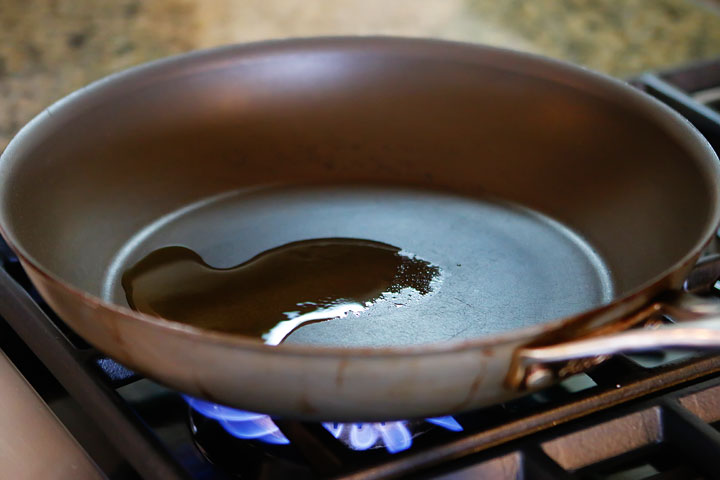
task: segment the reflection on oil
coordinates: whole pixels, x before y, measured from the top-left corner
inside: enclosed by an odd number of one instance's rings
[[[268,344],[277,345],[302,325],[360,313],[379,300],[393,301],[398,306],[403,306],[408,292],[425,295],[432,290],[432,282],[440,273],[440,268],[388,244],[368,240],[348,238],[322,238],[294,242],[266,251],[235,267],[220,269],[207,265],[196,252],[181,246],[166,247],[153,251],[124,273],[122,283],[129,305],[136,310],[207,329],[258,337]]]

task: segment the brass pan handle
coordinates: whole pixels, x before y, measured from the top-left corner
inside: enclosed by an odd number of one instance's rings
[[[710,289],[720,277],[720,255],[702,260],[685,283],[686,292],[673,292],[643,309],[647,314],[646,327],[601,335],[584,337],[547,346],[525,347],[516,352],[508,381],[511,387],[521,389],[535,389],[549,385],[558,379],[577,373],[603,361],[613,354],[676,348],[687,349],[720,350],[720,299],[701,297],[687,291],[702,293]],[[662,314],[672,319],[676,323],[664,324],[656,320]]]

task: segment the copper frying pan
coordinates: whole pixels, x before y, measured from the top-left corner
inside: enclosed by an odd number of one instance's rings
[[[142,66],[99,81],[49,107],[18,133],[0,160],[0,227],[43,297],[77,333],[127,366],[180,391],[239,408],[308,419],[360,421],[446,414],[504,401],[621,350],[667,346],[720,346],[717,311],[708,301],[693,302],[676,293],[720,221],[717,157],[704,139],[679,115],[620,82],[564,63],[505,50],[439,41],[386,38],[325,38],[262,43],[198,52]],[[446,278],[437,294],[419,307],[357,321],[335,321],[298,330],[298,338],[273,348],[251,338],[208,331],[129,310],[118,284],[122,270],[156,247],[187,244],[213,266],[235,265],[270,247],[305,238],[339,236],[366,238],[401,246],[441,266]],[[705,323],[685,322],[669,328],[624,330],[661,312],[669,312],[684,320],[703,315]]]

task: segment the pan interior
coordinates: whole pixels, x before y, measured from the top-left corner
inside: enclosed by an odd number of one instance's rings
[[[221,268],[236,266],[267,250],[295,241],[332,237],[367,239],[394,245],[440,267],[441,275],[431,294],[416,297],[399,309],[392,301],[379,301],[363,312],[300,327],[285,342],[332,346],[383,346],[417,344],[490,335],[577,313],[610,301],[613,296],[613,281],[608,267],[589,244],[566,226],[538,212],[487,197],[469,197],[444,192],[393,186],[364,185],[306,186],[278,186],[230,192],[203,200],[159,218],[135,234],[118,253],[106,271],[103,290],[104,299],[127,306],[121,282],[122,273],[154,249],[178,244],[194,250],[211,266]]]

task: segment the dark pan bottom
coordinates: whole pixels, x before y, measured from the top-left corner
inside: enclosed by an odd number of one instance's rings
[[[181,245],[196,250],[210,266],[222,268],[235,266],[268,249],[299,240],[328,237],[348,237],[374,240],[396,246],[440,267],[442,272],[430,294],[414,296],[400,306],[389,300],[380,300],[363,312],[298,328],[286,342],[346,346],[405,345],[483,336],[523,327],[579,312],[610,301],[613,295],[612,277],[605,263],[580,236],[546,216],[511,204],[432,191],[380,186],[305,186],[268,188],[230,193],[208,199],[163,217],[136,234],[119,253],[107,271],[103,294],[106,299],[127,305],[119,279],[124,271],[149,252],[164,246]]]

